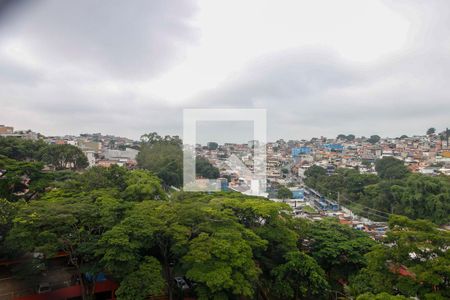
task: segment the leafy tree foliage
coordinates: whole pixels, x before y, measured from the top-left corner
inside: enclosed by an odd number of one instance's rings
[[[164,184],[169,186],[172,185],[178,187],[182,185],[182,175],[183,157],[181,145],[181,141],[178,139],[173,139],[157,137],[152,136],[148,138],[149,142],[142,143],[137,159],[138,165],[142,168],[149,170],[161,178]]]
[[[218,147],[219,146],[218,143],[214,142],[209,142],[207,145],[208,149],[211,150],[216,150]]]
[[[370,251],[374,243],[365,233],[353,229],[345,225],[339,224],[337,220],[333,219],[324,219],[323,221],[312,223],[307,232],[303,241],[303,246],[308,253],[312,256],[327,273],[327,275],[334,283],[338,280],[342,280],[346,281],[353,274],[366,264],[364,255]]]
[[[407,171],[402,162],[394,158],[384,158],[378,161],[379,176],[368,174],[359,174],[357,170],[338,169],[335,174],[328,176],[324,175],[322,171],[313,171],[305,180],[306,184],[331,198],[337,199],[337,193],[340,192],[340,201],[360,215],[366,215],[372,219],[386,221],[389,213],[401,214],[414,219],[428,219],[438,224],[444,224],[449,221],[450,209],[450,180],[444,176],[431,177],[419,174],[413,174]]]
[[[325,169],[319,166],[315,165],[313,165],[305,171],[305,176],[310,177],[318,178],[319,177],[326,175],[327,173]]]
[[[411,299],[400,295],[391,295],[387,293],[383,292],[384,293],[377,294],[375,295],[371,293],[367,293],[360,295],[355,299],[357,300],[406,300]]]
[[[323,269],[321,268],[313,258],[302,252],[297,251],[287,253],[285,257],[286,261],[285,263],[278,266],[272,271],[276,281],[274,287],[275,291],[280,295],[282,299],[303,299],[307,298],[312,299],[319,299],[321,297],[325,298],[328,285]]]
[[[184,266],[187,270],[186,276],[191,279],[201,284],[197,289],[199,295],[199,299],[221,298],[225,299],[232,295],[252,296],[254,292],[253,287],[257,280],[260,271],[253,259],[252,250],[251,246],[246,240],[244,235],[238,231],[221,230],[212,234],[202,233],[190,242],[188,253],[183,258]]]
[[[178,137],[165,136],[164,138],[155,133],[152,133],[141,136],[141,147],[137,159],[138,165],[142,168],[152,171],[157,176],[162,179],[163,183],[167,186],[173,186],[180,187],[182,183],[183,161],[182,142]],[[211,164],[208,160],[202,157],[197,157],[196,162],[196,171],[197,175],[206,178],[215,179],[219,177],[219,170],[213,166]]]
[[[82,284],[85,297],[93,292],[93,285],[91,281],[86,280],[85,273],[95,274],[104,268],[100,261],[101,254],[98,253],[99,241],[105,234],[125,217],[127,211],[133,206],[133,202],[145,199],[165,199],[166,196],[159,183],[159,179],[147,171],[130,171],[117,167],[113,167],[109,169],[94,168],[83,174],[73,177],[58,188],[46,193],[42,198],[19,206],[11,223],[5,225],[9,231],[6,241],[6,245],[9,250],[17,255],[33,252],[43,253],[47,259],[51,259],[58,251],[63,251],[69,255],[69,261],[76,269]],[[97,185],[85,184],[92,178],[100,179]],[[148,272],[145,267],[140,272]],[[127,274],[132,274],[133,269]],[[102,176],[96,177],[97,173]],[[139,269],[138,265],[134,266]]]
[[[53,166],[56,170],[69,169],[82,169],[88,167],[88,161],[86,157],[82,151],[78,147],[71,145],[64,144],[60,145],[56,144],[54,145],[49,145],[44,148],[41,153],[42,161],[49,165]]]
[[[426,133],[427,135],[431,135],[435,134],[436,130],[436,129],[432,127],[428,129]]]
[[[376,135],[372,135],[367,141],[372,144],[375,144],[379,142],[381,138],[379,137],[381,136]]]
[[[47,201],[43,200],[37,201],[33,201],[26,205],[22,206],[14,220],[12,228],[7,238],[7,246],[11,249],[17,252],[38,252],[42,253],[49,258],[56,254],[58,251],[62,250],[68,253],[70,263],[76,267],[78,275],[81,280],[84,292],[90,294],[90,288],[83,279],[82,273],[87,272],[95,274],[98,270],[94,258],[94,250],[99,237],[105,229],[101,222],[99,207],[84,197],[68,198],[56,201],[51,198]]]
[[[47,147],[47,145],[43,140],[33,141],[16,137],[0,137],[0,155],[2,155],[15,160],[24,161],[40,161],[43,149]]]
[[[401,179],[405,177],[408,173],[407,169],[402,161],[393,157],[384,157],[381,159],[377,160],[375,164],[375,168],[379,176],[383,179]]]
[[[450,295],[449,283],[450,269],[450,258],[448,254],[448,247],[450,243],[450,233],[439,229],[429,221],[421,220],[414,221],[402,216],[392,216],[389,222],[389,230],[384,244],[380,244],[367,254],[367,266],[360,271],[351,281],[351,289],[353,294],[370,293],[375,293],[401,294],[408,297],[419,296],[420,299],[448,299]]]
[[[5,199],[0,198],[0,253],[0,257],[5,256],[8,254],[4,245],[4,241],[7,233],[8,233],[12,226],[12,222],[19,209],[19,203],[15,203],[8,201]]]
[[[293,194],[291,190],[290,190],[286,187],[283,186],[279,188],[277,192],[277,198],[282,199],[291,199],[293,196]]]
[[[149,295],[157,295],[161,293],[165,285],[164,281],[161,275],[161,266],[158,260],[153,257],[146,257],[140,265],[138,270],[127,275],[122,282],[116,293],[118,300],[143,300],[148,299]]]
[[[349,134],[348,136],[347,134],[347,138],[346,136],[347,141],[354,141],[355,139],[355,135],[351,134]]]
[[[347,135],[343,134],[339,134],[336,138],[338,140],[348,141],[352,141],[355,140],[355,135],[351,134]]]
[[[129,200],[140,201],[147,199],[163,199],[166,197],[164,192],[160,184],[159,178],[155,176],[151,173],[147,171],[143,170],[134,170],[126,173],[125,179],[126,187],[123,193],[125,199]]]
[[[219,178],[220,174],[219,170],[210,163],[206,158],[198,156],[196,159],[196,175],[199,176],[210,179],[215,179]]]
[[[43,192],[48,184],[52,180],[51,175],[42,172],[43,164],[38,162],[33,162],[19,161],[2,156],[0,156],[0,169],[6,172],[0,179],[0,196],[11,201],[15,201],[22,197],[28,199],[32,198],[38,194]]]
[[[3,150],[8,156],[0,156],[0,169],[8,170],[0,180],[0,221],[0,256],[15,258],[34,252],[42,253],[44,257],[16,267],[24,279],[40,273],[56,253],[64,251],[75,268],[82,284],[85,299],[91,297],[95,283],[86,279],[88,274],[93,275],[103,271],[120,284],[117,294],[119,299],[147,299],[150,295],[166,294],[173,300],[174,276],[184,276],[194,283],[192,290],[199,299],[229,299],[250,298],[277,299],[317,299],[328,296],[329,289],[347,292],[341,285],[350,280],[348,291],[351,295],[363,299],[397,299],[397,294],[418,296],[422,299],[448,299],[448,235],[427,221],[413,221],[401,217],[391,218],[389,235],[385,242],[376,244],[365,234],[328,219],[316,222],[293,218],[289,205],[232,192],[210,193],[195,193],[175,192],[169,195],[165,193],[157,176],[148,170],[130,170],[120,167],[103,168],[95,167],[78,173],[71,170],[42,172],[41,155],[44,148],[35,149],[29,145],[18,151],[21,141],[7,141],[17,150]],[[404,179],[385,179],[372,175],[362,175],[354,170],[337,170],[335,175],[327,176],[325,169],[313,166],[308,172],[307,183],[330,196],[337,190],[346,198],[368,205],[369,201],[378,209],[401,211],[416,218],[423,215],[443,223],[448,220],[448,178],[406,174]],[[169,145],[181,150],[181,141],[175,137],[161,137],[155,134],[143,136],[142,148],[152,149]],[[400,277],[399,270],[413,275]],[[162,152],[160,161],[168,158]]]

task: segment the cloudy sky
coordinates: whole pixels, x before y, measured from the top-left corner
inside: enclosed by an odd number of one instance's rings
[[[268,139],[309,138],[313,136],[333,137],[340,133],[363,135],[379,134],[385,136],[420,133],[432,126],[440,130],[450,125],[450,1],[425,0],[368,1],[353,0],[327,1],[203,0],[193,1],[141,0],[125,1],[114,0],[40,1],[22,0],[13,5],[0,5],[0,124],[11,125],[18,129],[32,129],[47,135],[78,134],[84,132],[99,132],[137,138],[143,133],[153,131],[163,134],[181,134],[183,108],[267,108]],[[209,131],[201,128],[207,138],[219,141],[241,137],[235,132],[239,125],[220,124]],[[244,121],[242,131],[252,130]]]

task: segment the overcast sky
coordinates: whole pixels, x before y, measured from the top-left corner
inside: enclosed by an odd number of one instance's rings
[[[84,132],[99,132],[137,138],[145,132],[156,131],[162,134],[182,134],[182,108],[267,108],[268,140],[309,138],[315,136],[334,137],[338,134],[397,136],[404,134],[423,134],[429,126],[441,130],[450,125],[450,1],[395,0],[389,1],[331,0],[327,1],[201,0],[197,1],[137,0],[130,1],[116,0],[38,1],[24,0],[14,5],[0,5],[0,124],[11,125],[18,129],[32,129],[47,135],[78,134]],[[242,130],[245,134],[234,133],[239,126],[213,126],[214,130],[201,129],[207,138],[223,142],[223,137],[247,139],[250,126],[246,122]]]

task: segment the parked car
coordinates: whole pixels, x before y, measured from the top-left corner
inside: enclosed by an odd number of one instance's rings
[[[174,277],[174,280],[177,287],[183,290],[185,290],[189,289],[189,286],[183,277]]]

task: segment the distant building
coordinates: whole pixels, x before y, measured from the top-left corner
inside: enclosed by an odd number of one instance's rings
[[[119,161],[136,160],[136,158],[139,152],[138,150],[131,148],[126,148],[126,150],[116,150],[106,149],[104,152],[105,159],[115,161]]]
[[[78,146],[83,152],[88,151],[92,151],[96,153],[100,153],[102,146],[101,142],[87,141],[78,140]]]
[[[325,144],[324,143],[323,148],[329,151],[340,152],[342,152],[344,150],[344,146],[340,144],[333,144],[329,143],[331,144]]]
[[[296,148],[293,148],[291,151],[292,157],[297,157],[301,155],[304,155],[312,153],[312,148],[310,147],[300,147]]]
[[[13,134],[14,132],[14,128],[9,126],[1,125],[0,126],[0,135],[7,134]]]

